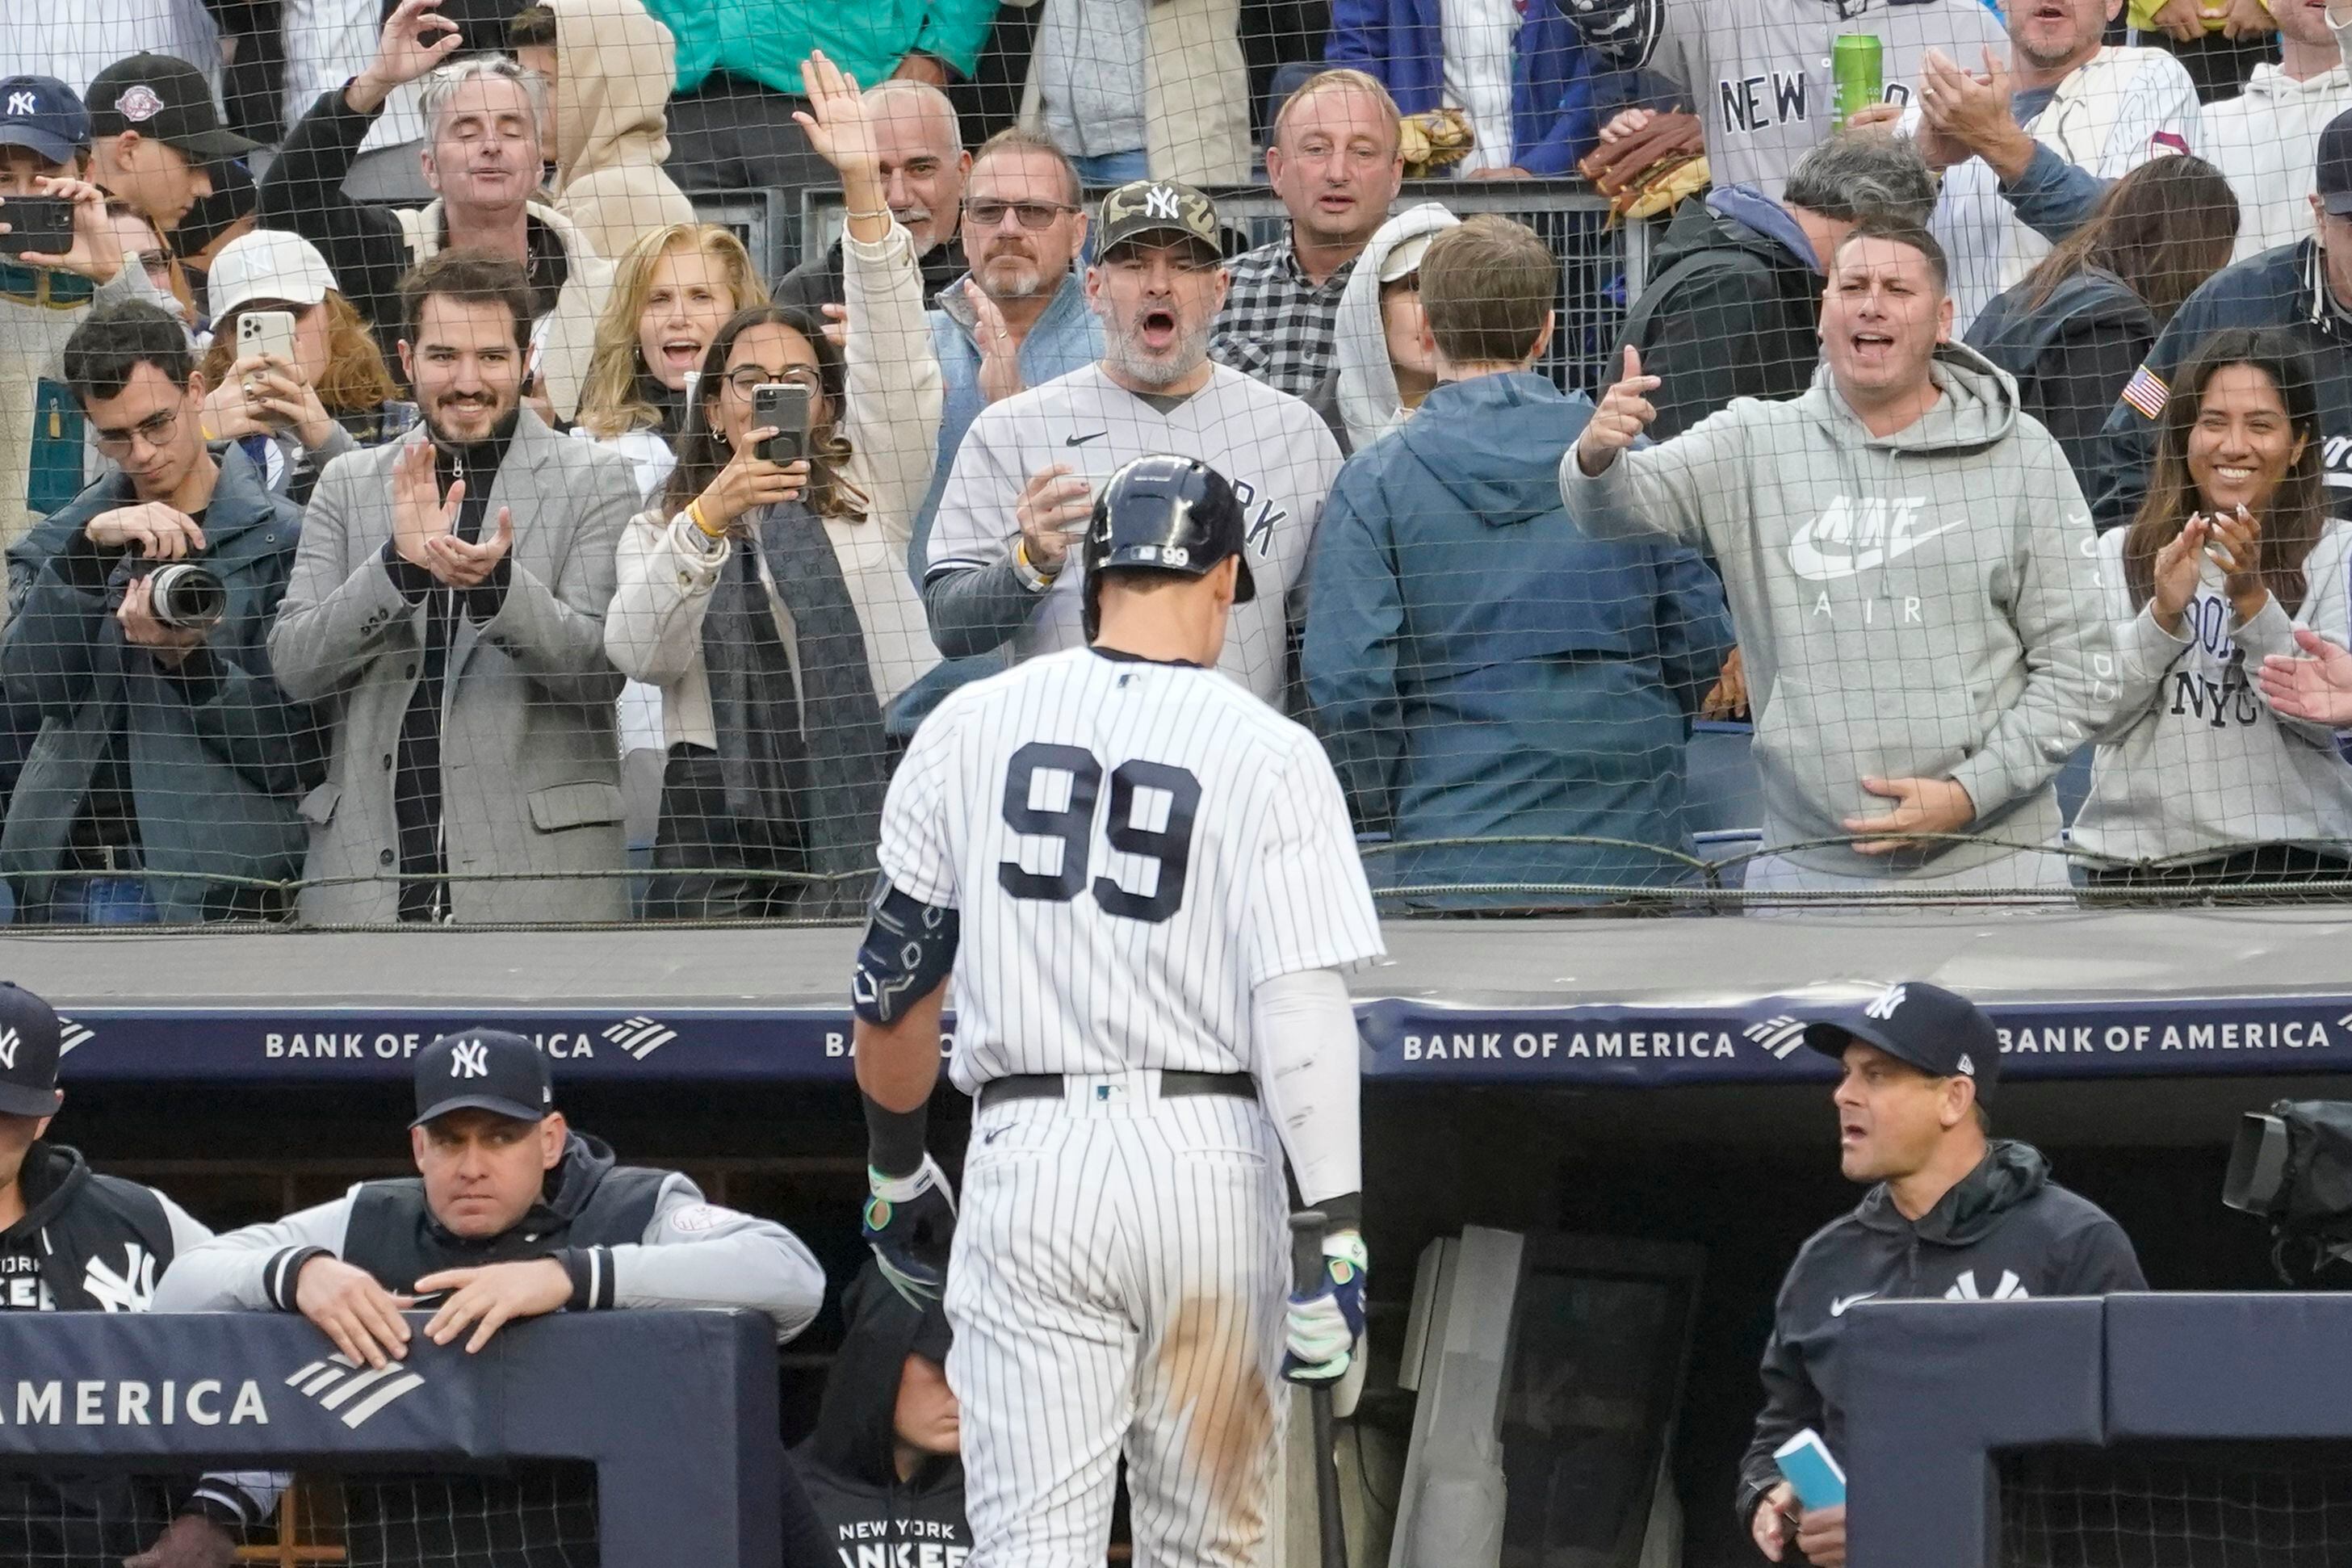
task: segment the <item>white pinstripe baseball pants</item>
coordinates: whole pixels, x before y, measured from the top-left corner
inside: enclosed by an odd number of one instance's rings
[[[1286,1278],[1286,1184],[1276,1131],[1256,1101],[1222,1095],[1159,1099],[1156,1072],[1072,1079],[1065,1100],[1010,1100],[977,1113],[945,1300],[955,1336],[947,1371],[962,1407],[962,1453],[974,1549],[967,1568],[1100,1568],[1109,1537],[1117,1458],[1125,1451],[1139,1568],[1254,1568],[1265,1556],[1286,1397],[1278,1374]]]

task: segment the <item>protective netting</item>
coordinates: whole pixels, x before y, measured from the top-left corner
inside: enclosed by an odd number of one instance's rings
[[[2134,1444],[2101,1450],[2054,1449],[2007,1456],[1999,1467],[2003,1568],[2317,1568],[2344,1561],[2352,1523],[2352,1446],[2340,1442]]]
[[[1948,0],[1827,6],[1815,0],[1045,0],[834,5],[814,0],[90,0],[11,11],[0,41],[0,532],[10,543],[0,682],[0,879],[17,922],[852,920],[871,889],[880,805],[914,728],[960,685],[1086,641],[1083,531],[1113,471],[1158,451],[1200,459],[1230,481],[1255,598],[1235,606],[1217,662],[1324,740],[1387,914],[2340,899],[2352,890],[2352,659],[2351,503],[2352,153],[2336,15],[2315,0]]]
[[[130,1473],[63,1476],[0,1475],[0,1559],[21,1568],[114,1568],[150,1551],[169,1530],[236,1543],[238,1562],[293,1568],[341,1563],[352,1568],[593,1568],[600,1562],[594,1469],[584,1463],[520,1464],[491,1475],[339,1476],[313,1473],[292,1477],[259,1522],[175,1523],[198,1490],[227,1491],[225,1483]],[[172,1561],[209,1561],[183,1542]]]

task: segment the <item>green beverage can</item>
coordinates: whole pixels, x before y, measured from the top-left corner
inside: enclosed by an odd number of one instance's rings
[[[1884,90],[1882,42],[1874,34],[1849,34],[1837,37],[1833,45],[1832,70],[1835,91],[1833,128],[1842,130],[1853,114],[1882,100]]]

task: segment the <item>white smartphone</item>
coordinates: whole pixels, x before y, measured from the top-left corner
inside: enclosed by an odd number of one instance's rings
[[[295,317],[291,312],[283,310],[245,311],[239,315],[237,328],[237,357],[241,359],[266,354],[276,355],[291,363],[295,355]]]

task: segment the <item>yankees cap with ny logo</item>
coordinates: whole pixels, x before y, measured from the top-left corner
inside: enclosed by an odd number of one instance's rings
[[[419,1127],[450,1111],[474,1108],[520,1121],[537,1122],[553,1110],[551,1079],[546,1058],[530,1039],[509,1031],[485,1028],[466,1030],[436,1037],[415,1057],[415,1078],[417,1114],[410,1125]]]
[[[1188,184],[1173,181],[1148,180],[1131,182],[1113,189],[1102,199],[1096,241],[1099,256],[1124,243],[1151,235],[1154,244],[1166,245],[1189,237],[1214,257],[1222,256],[1222,232],[1214,204],[1206,195]]]
[[[2000,1073],[2000,1037],[1990,1019],[1968,998],[1922,980],[1895,983],[1848,1005],[1817,1012],[1808,1021],[1804,1042],[1812,1049],[1837,1058],[1855,1041],[1874,1047],[1932,1077],[1967,1077],[1976,1083],[1978,1100],[1989,1102]]]
[[[10,982],[0,982],[0,1114],[38,1118],[54,1114],[63,1100],[56,1088],[58,1066],[61,1053],[61,1026],[54,1010],[41,998]]]

